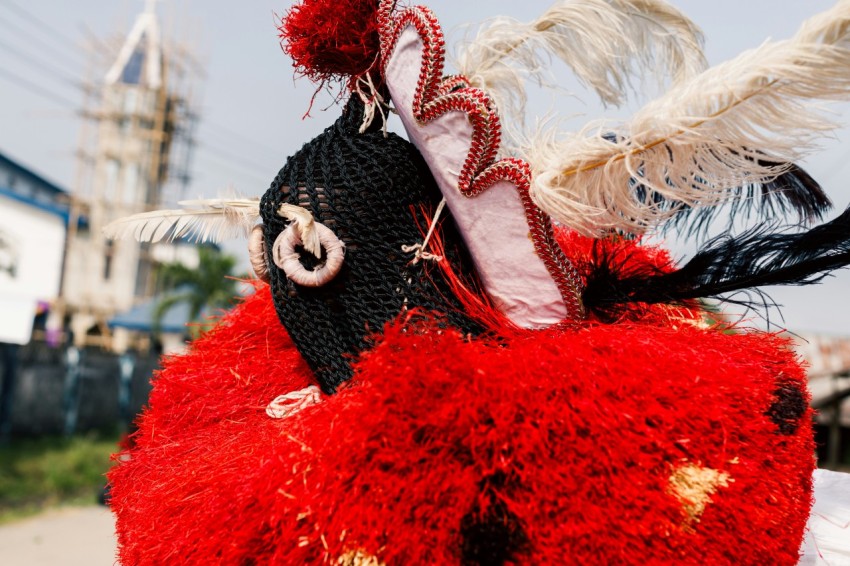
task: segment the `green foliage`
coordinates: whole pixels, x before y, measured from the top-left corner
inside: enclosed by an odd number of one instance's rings
[[[716,328],[725,334],[735,334],[739,331],[734,327],[734,322],[730,320],[723,310],[723,303],[715,300],[701,299],[697,299],[697,301],[704,312],[703,317],[703,321],[708,327]]]
[[[180,263],[169,263],[161,266],[159,276],[164,292],[163,298],[158,302],[154,311],[154,328],[157,333],[167,311],[179,303],[188,303],[190,313],[190,322],[199,323],[201,314],[205,310],[210,311],[229,307],[238,293],[237,287],[238,282],[232,278],[237,259],[208,246],[199,246],[199,266],[193,270]],[[200,327],[196,325],[191,328],[197,333],[200,331]]]
[[[7,445],[0,446],[0,524],[24,516],[36,513],[48,507],[64,504],[95,504],[99,493],[105,483],[104,475],[111,465],[110,455],[118,451],[118,434],[104,434],[93,433],[69,438],[59,437],[45,437],[16,440]]]

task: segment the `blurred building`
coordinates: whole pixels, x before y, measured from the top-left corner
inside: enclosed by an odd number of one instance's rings
[[[114,333],[109,322],[114,316],[150,299],[157,290],[156,277],[157,265],[167,261],[181,261],[191,266],[198,261],[195,248],[188,244],[141,244],[131,240],[111,241],[102,236],[103,227],[119,218],[160,208],[179,199],[187,183],[195,116],[191,108],[192,75],[185,50],[170,47],[163,41],[153,2],[149,2],[117,49],[112,63],[92,98],[86,100],[82,114],[86,118],[80,151],[80,172],[72,200],[69,239],[61,303],[64,321],[78,346],[93,345],[124,352],[133,337],[125,332]],[[77,218],[85,218],[86,222],[78,227]]]
[[[66,190],[6,155],[0,153],[0,314],[0,343],[24,345],[30,341],[36,316],[45,318],[49,307],[55,302],[60,290],[69,208],[69,196]]]
[[[819,446],[820,465],[836,469],[844,469],[850,466],[850,337],[810,334],[792,336],[795,343],[795,349],[807,366],[808,380],[812,407],[816,409],[816,436]]]
[[[796,351],[806,363],[813,406],[828,406],[827,400],[843,392],[850,392],[850,338],[842,336],[836,336],[813,334],[804,334],[794,336]],[[839,420],[843,427],[850,427],[850,397],[838,403],[841,408]],[[818,417],[821,421],[829,421],[832,417],[829,411],[823,410]]]

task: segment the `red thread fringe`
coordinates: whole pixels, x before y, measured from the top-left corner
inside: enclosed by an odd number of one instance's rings
[[[336,394],[286,420],[269,419],[263,408],[276,396],[312,384],[311,374],[277,321],[267,286],[261,287],[185,356],[171,358],[158,377],[128,461],[118,463],[110,473],[121,560],[125,564],[335,564],[343,554],[360,550],[389,564],[460,564],[461,520],[481,501],[494,496],[517,518],[529,541],[515,562],[529,564],[598,563],[642,564],[795,564],[810,505],[813,444],[807,411],[794,434],[781,434],[767,415],[779,384],[805,388],[805,375],[782,339],[766,334],[726,334],[685,324],[678,328],[644,321],[510,334],[497,339],[471,340],[409,313],[406,322],[388,325],[378,343],[357,362],[354,380]],[[729,474],[731,480],[712,495],[698,522],[689,521],[682,502],[670,492],[672,470],[684,465],[701,466]]]

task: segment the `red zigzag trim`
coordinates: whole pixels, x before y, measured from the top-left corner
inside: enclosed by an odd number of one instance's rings
[[[414,26],[424,43],[424,57],[413,102],[413,116],[423,125],[449,112],[460,111],[468,115],[473,127],[472,143],[459,178],[459,189],[463,195],[471,198],[485,191],[501,180],[513,183],[523,204],[535,251],[556,283],[567,308],[569,320],[580,320],[585,317],[581,299],[583,285],[579,274],[555,241],[551,219],[534,204],[530,195],[531,170],[528,162],[513,158],[496,160],[501,139],[501,128],[499,118],[491,99],[484,91],[470,86],[466,78],[458,75],[443,77],[445,46],[443,34],[436,18],[428,7],[416,6],[393,15],[394,0],[383,0],[379,12],[379,23],[381,31],[381,62],[385,66],[396,46],[403,30],[408,26]]]

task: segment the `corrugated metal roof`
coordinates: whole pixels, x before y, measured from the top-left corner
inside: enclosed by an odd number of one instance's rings
[[[37,173],[28,167],[12,159],[0,151],[0,164],[4,165],[14,170],[17,174],[34,182],[56,193],[67,195],[68,191]]]
[[[113,328],[124,328],[130,330],[153,332],[154,312],[159,299],[155,298],[141,303],[127,311],[118,314],[108,321],[108,325]],[[165,313],[160,324],[160,332],[181,334],[187,331],[186,326],[190,321],[189,305],[183,302],[176,304]]]
[[[69,206],[62,204],[48,203],[32,198],[24,196],[10,189],[0,186],[0,196],[11,199],[55,215],[61,217],[67,224],[69,217]]]

